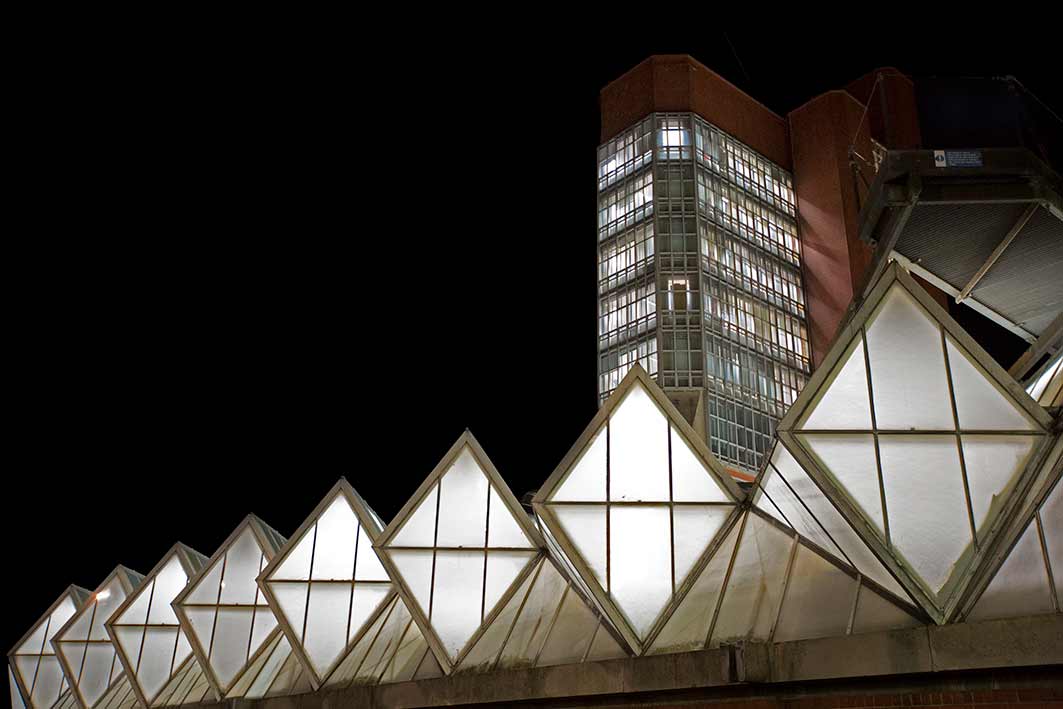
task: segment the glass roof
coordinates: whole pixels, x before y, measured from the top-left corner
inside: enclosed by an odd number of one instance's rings
[[[67,682],[51,642],[89,594],[87,590],[72,585],[61,595],[15,646],[9,655],[9,669],[13,672],[21,694],[20,699],[28,709],[50,709],[60,703],[70,694]]]

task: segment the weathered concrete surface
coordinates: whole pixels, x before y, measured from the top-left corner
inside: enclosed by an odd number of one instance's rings
[[[480,674],[462,674],[435,679],[234,703],[234,709],[336,709],[343,707],[393,708],[558,700],[598,703],[609,697],[641,695],[681,694],[696,690],[738,690],[744,687],[766,694],[812,680],[901,679],[907,675],[924,677],[933,673],[1025,667],[1058,668],[1063,678],[1063,613],[1042,616],[808,640],[774,644],[754,643],[705,651]]]

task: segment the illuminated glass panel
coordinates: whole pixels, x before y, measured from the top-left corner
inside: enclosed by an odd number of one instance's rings
[[[21,690],[21,699],[29,709],[50,709],[61,702],[69,693],[68,684],[60,663],[53,647],[52,641],[88,595],[88,591],[71,585],[45,614],[19,642],[9,655],[10,667]]]
[[[423,620],[451,667],[460,661],[475,636],[500,603],[504,603],[540,554],[536,535],[521,508],[468,431],[456,443],[384,533],[381,550]]]
[[[292,537],[262,570],[259,584],[290,644],[302,660],[315,686],[324,684],[392,597],[392,584],[373,547],[379,532],[378,519],[346,481],[340,480]]]
[[[172,695],[183,681],[202,677],[202,671],[170,604],[184,588],[188,580],[206,561],[206,557],[179,543],[173,547],[105,622],[105,626],[116,647],[122,665],[134,685],[142,704],[149,707],[170,705]]]
[[[114,698],[113,691],[124,676],[121,663],[117,659],[115,648],[107,634],[104,623],[143,579],[141,575],[119,566],[101,584],[62,628],[53,640],[54,645],[68,681],[83,707],[90,709],[110,703]]]

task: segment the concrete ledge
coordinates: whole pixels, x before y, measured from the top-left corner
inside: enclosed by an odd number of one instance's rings
[[[233,702],[242,709],[330,709],[354,706],[401,708],[553,700],[746,688],[770,692],[786,683],[931,674],[941,672],[1063,665],[1063,613],[1040,616],[797,641],[776,644],[754,643],[696,652],[477,674],[469,673],[436,679],[323,692],[262,700]]]

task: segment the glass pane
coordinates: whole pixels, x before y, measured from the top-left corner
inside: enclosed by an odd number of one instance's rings
[[[492,547],[524,547],[531,548],[532,545],[511,512],[492,485],[490,492],[488,545]]]
[[[470,449],[466,446],[441,479],[441,498],[439,507],[438,546],[450,546],[481,547],[485,546],[488,488],[488,479],[472,455]]]
[[[178,633],[177,628],[148,628],[145,633],[143,649],[141,653],[137,679],[144,693],[150,701],[163,689],[170,676],[171,665]]]
[[[549,635],[540,654],[538,666],[546,666],[580,662],[589,644],[592,640],[598,620],[573,590],[568,590]]]
[[[36,675],[32,683],[31,704],[39,709],[51,707],[59,697],[65,686],[65,681],[60,664],[55,656],[42,656],[36,671]]]
[[[8,672],[9,685],[11,700],[11,705],[12,709],[25,709],[25,704],[22,699],[21,694],[16,683],[12,670],[9,667]]]
[[[884,534],[881,499],[873,436],[869,434],[798,434],[799,438],[820,462],[821,466],[836,480],[840,488],[880,532]]]
[[[669,499],[668,453],[667,449],[669,424],[641,384],[632,387],[614,411],[610,419],[610,499],[634,501],[665,501]]]
[[[797,551],[787,588],[782,610],[774,637],[774,642],[845,635],[858,584],[856,580],[801,544]]]
[[[247,661],[250,635],[252,626],[252,609],[219,609],[217,618],[214,641],[210,651],[210,660],[211,666],[223,687],[228,687]]]
[[[148,617],[148,622],[154,624],[167,624],[178,625],[178,621],[170,605],[173,600],[184,588],[187,582],[187,577],[176,554],[173,554],[157,575],[155,581],[155,586],[151,601],[151,606]]]
[[[355,585],[351,601],[349,632],[348,640],[353,640],[387,597],[390,590],[390,585],[380,584],[372,584],[368,585]]]
[[[262,551],[253,533],[248,527],[236,540],[226,553],[226,563],[223,586],[221,590],[221,603],[226,604],[254,604],[257,594],[257,587],[255,580],[262,566]]]
[[[88,644],[84,646],[84,662],[81,666],[78,689],[89,706],[93,705],[103,696],[110,684],[110,676],[112,665],[115,660],[115,652],[112,646],[101,644]]]
[[[1012,401],[1001,392],[985,372],[960,348],[948,337],[947,348],[960,429],[969,430],[988,429],[997,430],[1037,430],[1036,426]]]
[[[557,505],[550,508],[556,516],[565,534],[575,547],[577,551],[589,567],[603,589],[608,590],[606,571],[606,507],[568,506]]]
[[[210,568],[206,574],[199,580],[186,596],[183,602],[184,605],[213,604],[218,603],[223,563],[223,559],[218,559]]]
[[[606,489],[606,457],[607,453],[605,427],[595,434],[590,444],[549,499],[553,501],[604,501]]]
[[[277,601],[277,607],[273,610],[279,610],[298,637],[302,637],[305,617],[308,588],[307,584],[286,582],[287,583],[271,583],[270,588]]]
[[[969,619],[974,621],[1017,616],[1027,616],[1054,611],[1047,572],[1035,522],[1031,522],[970,613]]]
[[[852,342],[833,374],[825,383],[819,400],[813,404],[810,412],[805,415],[798,428],[803,429],[868,430],[872,429],[863,343],[858,336]]]
[[[484,616],[490,614],[500,599],[510,587],[520,573],[537,554],[537,552],[511,552],[489,551],[487,557],[487,565],[485,585],[484,608]]]
[[[628,619],[639,637],[643,637],[671,596],[671,564],[667,551],[670,545],[669,511],[666,506],[654,507],[613,507],[610,511],[610,593],[620,609]]]
[[[389,544],[393,546],[410,546],[431,547],[434,543],[438,489],[438,485],[434,485],[402,525]]]
[[[535,574],[535,569],[523,580],[520,587],[509,600],[489,627],[481,636],[459,665],[458,670],[486,671],[492,668],[493,664],[509,634],[518,611],[524,605],[524,599],[528,592]],[[539,561],[540,566],[545,562]]]
[[[673,507],[675,581],[676,587],[682,584],[690,570],[706,549],[733,510],[732,506],[693,506],[683,505]]]
[[[484,564],[484,553],[471,552],[437,551],[433,603],[431,615],[431,623],[448,654],[454,659],[480,625],[483,596]]]
[[[955,435],[895,435],[880,437],[879,442],[885,493],[890,523],[890,537],[894,546],[933,591],[937,592],[947,580],[957,559],[972,541]]]
[[[371,540],[364,526],[359,533],[357,547],[357,566],[354,577],[360,581],[386,581],[390,580],[378,557],[377,552],[373,549]]]
[[[595,661],[611,659],[615,659],[628,656],[627,654],[613,637],[601,623],[596,631],[591,647],[587,654],[586,661]]]
[[[134,597],[132,601],[119,618],[115,622],[129,625],[146,623],[148,607],[152,593],[151,594],[154,584],[154,578],[145,580],[134,592]]]
[[[1031,436],[983,435],[964,435],[962,441],[966,472],[976,529],[980,532],[991,511],[996,511],[1003,502],[1005,490],[1010,493],[1012,485],[1025,466],[1035,444],[1039,439]]]
[[[734,525],[721,545],[678,606],[671,615],[649,650],[649,654],[676,652],[701,649],[705,646],[723,581],[734,550],[740,523]]]
[[[916,627],[921,626],[922,622],[897,605],[886,599],[867,586],[861,584],[853,626],[853,634]]]
[[[313,559],[312,578],[320,580],[351,580],[353,573],[355,548],[359,524],[352,508],[344,496],[338,495],[319,518],[317,525],[316,543]]]
[[[143,627],[115,626],[114,631],[118,646],[125,657],[135,670],[140,653],[144,632]]]
[[[677,501],[691,502],[695,501],[718,502],[729,502],[730,498],[709,470],[695,454],[679,432],[670,427],[671,442],[673,499]]]
[[[517,619],[509,638],[504,647],[498,664],[498,668],[510,668],[530,666],[539,652],[546,636],[546,630],[567,585],[552,564],[544,563],[539,575],[528,596],[523,609]]]
[[[426,618],[429,612],[431,594],[433,563],[433,552],[429,550],[391,550],[386,552],[390,557],[406,586]]]
[[[776,617],[781,600],[793,538],[755,515],[750,513],[732,565],[732,570],[716,622],[710,644],[714,646],[727,641],[749,638],[767,640]]]
[[[416,624],[410,622],[386,670],[380,678],[380,683],[410,681],[427,647],[425,642]]]
[[[870,363],[877,426],[881,429],[922,429],[953,430],[954,426],[945,368],[940,328],[900,285],[894,285],[871,318],[865,331]]]
[[[770,498],[770,502],[775,505],[781,514],[785,516],[785,521],[797,532],[829,552],[843,558],[842,553],[822,528],[817,520],[790,488],[787,484],[786,475],[773,466],[783,466],[789,474],[814,485],[805,475],[782,444],[777,443],[771,459],[772,465],[767,468],[760,482],[763,490]],[[766,505],[758,500],[758,507],[766,510]],[[774,514],[771,509],[767,508],[768,513]]]
[[[316,525],[311,525],[304,534],[268,577],[273,580],[305,580],[309,579]]]
[[[190,630],[199,646],[204,652],[208,652],[212,644],[213,635],[215,626],[216,608],[191,607],[185,609],[185,613],[189,620]]]
[[[906,593],[874,555],[865,543],[833,505],[822,493],[816,484],[791,456],[781,444],[776,449],[782,451],[777,463],[780,472],[784,475],[796,494],[804,503],[851,563],[859,570],[887,589],[902,597],[907,597]]]
[[[345,649],[347,644],[346,623],[350,605],[351,587],[340,584],[315,584],[310,586],[310,596],[308,604],[304,648],[316,672],[320,675],[327,671]]]
[[[254,615],[254,622],[251,637],[249,656],[254,655],[268,638],[270,633],[277,627],[277,623],[276,618],[267,606],[258,606]]]

